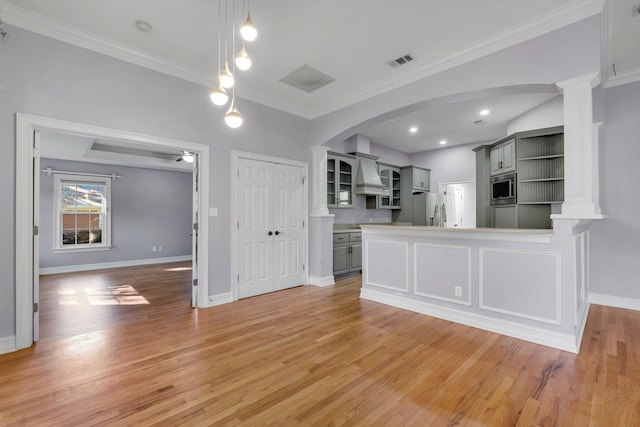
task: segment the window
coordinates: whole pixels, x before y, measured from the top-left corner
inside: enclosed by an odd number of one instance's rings
[[[105,250],[110,249],[110,179],[85,176],[55,175],[55,196],[56,222],[55,231],[56,235],[54,241],[56,250],[66,251],[75,250]]]

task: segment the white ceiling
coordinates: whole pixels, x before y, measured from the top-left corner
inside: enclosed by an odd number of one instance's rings
[[[543,0],[529,1],[497,0],[471,1],[401,0],[392,1],[376,0],[223,0],[221,8],[228,7],[230,18],[235,5],[236,24],[240,23],[249,3],[252,18],[259,32],[258,39],[246,45],[255,65],[247,72],[237,71],[237,96],[308,118],[314,118],[435,73],[599,13],[604,0]],[[218,0],[212,0],[0,0],[0,16],[4,22],[212,88],[218,69]],[[502,97],[455,104],[400,117],[362,132],[376,142],[410,153],[433,148],[434,141],[445,138],[452,144],[497,139],[497,130],[512,118],[500,113],[501,109],[521,113],[523,108],[544,102],[549,94],[530,97]],[[618,77],[608,72],[615,68],[621,76],[640,76],[640,50],[635,46],[640,37],[640,17],[633,15],[633,4],[640,0],[609,0],[605,6],[604,81]],[[304,65],[308,65],[336,80],[310,93],[285,85],[279,79]],[[500,105],[482,126],[471,127],[469,119],[480,105]],[[393,69],[386,62],[409,53],[416,59],[410,63]],[[146,20],[154,29],[148,33],[140,32],[135,25],[136,20]],[[421,127],[417,135],[407,135],[408,123]],[[225,32],[223,16],[221,28],[223,44],[232,37]]]

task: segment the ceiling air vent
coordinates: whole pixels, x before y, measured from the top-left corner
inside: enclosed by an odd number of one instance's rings
[[[414,57],[410,54],[409,53],[405,55],[395,59],[388,61],[386,63],[392,67],[396,67],[402,65],[403,65],[414,60]]]
[[[334,81],[335,79],[307,65],[303,65],[303,66],[292,72],[279,80],[280,81],[291,86],[309,93],[313,92],[313,91]]]

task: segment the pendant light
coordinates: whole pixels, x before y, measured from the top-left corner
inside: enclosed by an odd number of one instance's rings
[[[240,31],[242,38],[247,41],[252,41],[256,39],[257,35],[257,30],[252,21],[250,15],[250,0],[248,0],[247,18],[243,25],[241,26]],[[244,0],[243,1],[243,10],[244,8]]]
[[[231,128],[237,128],[241,126],[243,122],[243,118],[236,106],[235,97],[233,97],[231,102],[230,107],[224,117],[225,123]]]
[[[218,77],[219,78],[219,82],[222,87],[226,89],[228,89],[234,86],[235,80],[233,75],[229,69],[228,64],[228,63],[225,59],[225,64],[224,69],[221,70]]]
[[[240,31],[242,36],[244,40],[249,41],[254,41],[257,37],[257,29],[253,24],[249,13],[247,13],[247,18],[245,22],[242,26]]]
[[[243,42],[241,51],[236,55],[235,62],[236,65],[240,70],[245,71],[251,68],[252,62],[252,61],[245,48],[244,42]]]
[[[237,108],[236,104],[235,95],[235,87],[233,87],[232,92],[232,98],[230,106],[224,117],[225,123],[231,128],[237,128],[241,126],[243,121],[242,116]],[[232,25],[232,51],[235,51],[235,29],[236,31],[235,23],[235,3],[234,1],[233,10],[233,17],[234,17]],[[235,61],[233,64],[233,70],[235,73]]]

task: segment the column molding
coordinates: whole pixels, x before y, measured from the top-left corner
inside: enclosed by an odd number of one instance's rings
[[[603,218],[599,204],[598,132],[599,124],[593,124],[593,112],[592,89],[600,83],[599,73],[594,73],[555,83],[564,96],[564,168],[565,172],[564,183],[565,194],[561,215],[552,215],[552,219],[599,219]]]
[[[327,164],[329,147],[320,145],[311,147],[311,163],[312,185],[311,197],[312,199],[311,216],[329,216],[329,211],[327,205]]]

